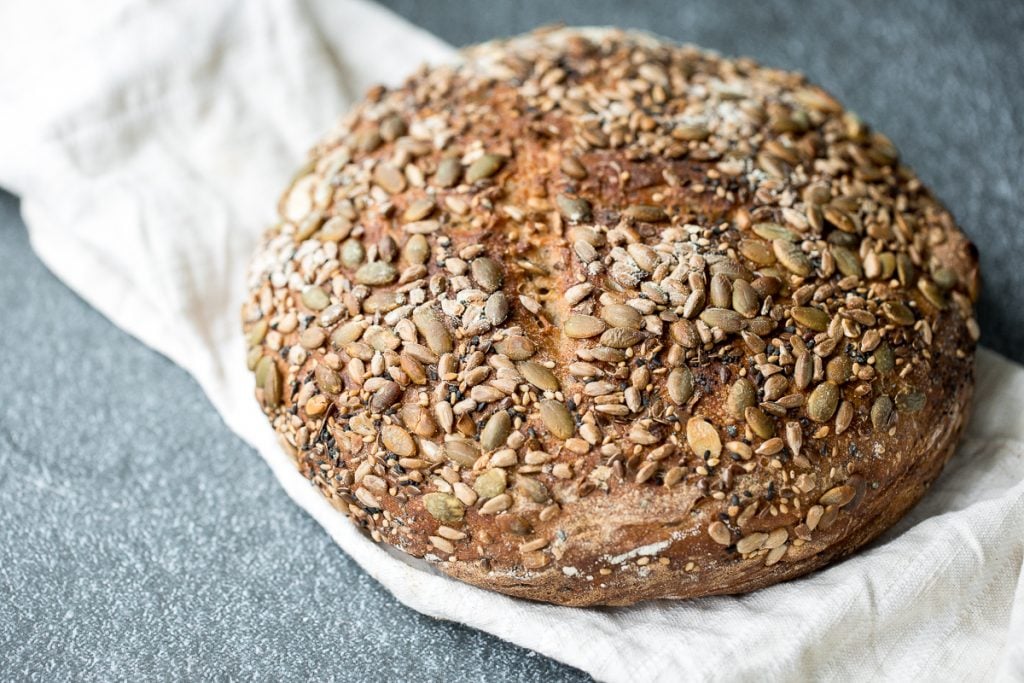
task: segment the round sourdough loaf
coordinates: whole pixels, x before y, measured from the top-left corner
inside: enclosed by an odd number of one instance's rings
[[[397,89],[375,88],[311,154],[280,202],[280,223],[267,233],[253,264],[243,316],[258,399],[301,472],[339,509],[370,535],[467,582],[516,596],[569,605],[616,604],[747,591],[806,573],[858,548],[895,522],[921,497],[952,452],[967,417],[972,390],[978,284],[976,253],[948,213],[900,160],[892,143],[802,76],[616,29],[554,29],[465,49],[457,65],[421,69]]]

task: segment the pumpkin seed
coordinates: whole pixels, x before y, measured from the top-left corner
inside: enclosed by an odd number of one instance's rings
[[[390,164],[379,164],[374,170],[373,177],[375,182],[389,194],[396,194],[403,191],[406,186],[406,179],[402,172]]]
[[[827,380],[839,385],[843,384],[851,379],[853,372],[853,362],[847,355],[840,355],[831,359],[826,367],[826,376]]]
[[[416,453],[416,445],[410,434],[404,429],[396,425],[385,425],[381,430],[381,439],[384,446],[390,451],[402,457],[410,457]]]
[[[895,324],[903,326],[913,325],[915,321],[915,317],[911,309],[901,302],[890,301],[882,304],[882,310],[884,314],[889,320]]]
[[[634,346],[640,343],[645,337],[644,333],[640,331],[626,328],[611,328],[602,333],[599,342],[603,345],[613,349],[626,349]]]
[[[442,188],[450,188],[457,184],[462,173],[462,166],[459,160],[453,157],[447,157],[440,161],[434,177],[435,184]]]
[[[560,212],[565,219],[571,222],[588,221],[591,216],[591,205],[586,199],[570,197],[563,194],[556,195],[556,204]]]
[[[582,339],[591,338],[599,335],[606,330],[606,323],[599,318],[593,316],[578,314],[572,314],[566,320],[563,326],[563,331],[566,336],[575,339]]]
[[[503,339],[495,344],[495,350],[499,353],[504,355],[514,361],[526,360],[534,355],[535,351],[535,346],[528,338],[518,335],[513,335]]]
[[[430,306],[422,306],[413,311],[413,321],[418,331],[423,337],[432,352],[439,355],[451,352],[453,348],[453,343],[451,335],[438,314]]]
[[[672,401],[678,405],[684,405],[692,397],[694,390],[694,381],[692,373],[689,368],[685,366],[681,366],[674,369],[670,372],[667,381],[667,391]]]
[[[432,492],[423,495],[424,506],[428,513],[437,520],[447,523],[458,522],[462,521],[465,509],[463,503],[453,495],[441,492]]]
[[[360,339],[366,327],[364,322],[352,321],[342,325],[331,334],[331,342],[335,349],[342,350],[349,344]]]
[[[812,392],[808,400],[806,408],[808,417],[817,422],[824,422],[829,420],[834,414],[838,406],[840,395],[839,387],[833,382],[826,381],[818,385]]]
[[[878,431],[887,431],[891,425],[894,415],[894,404],[891,398],[886,395],[882,395],[875,400],[870,411],[870,416],[873,427]]]
[[[810,260],[797,244],[786,240],[777,239],[772,241],[772,247],[778,261],[788,270],[802,277],[810,275],[812,271],[812,266]]]
[[[755,316],[760,308],[760,299],[757,293],[751,285],[745,280],[737,279],[732,286],[732,308],[746,318],[751,318]]]
[[[567,175],[572,178],[579,180],[585,179],[588,174],[586,169],[576,156],[565,156],[560,161],[560,169]]]
[[[512,429],[512,422],[507,412],[502,409],[492,415],[489,419],[481,433],[481,446],[486,451],[492,451],[504,445]]]
[[[791,308],[790,313],[792,317],[797,323],[814,331],[821,332],[827,331],[831,318],[827,313],[818,308],[807,306],[799,306]]]
[[[644,324],[643,317],[638,310],[627,304],[612,304],[604,307],[601,312],[601,318],[610,326],[614,328],[626,328],[634,330],[641,330]]]
[[[700,457],[707,458],[717,458],[721,455],[722,445],[717,430],[707,421],[698,417],[694,417],[687,420],[686,431],[686,436],[688,444],[693,452]]]
[[[406,261],[412,264],[420,265],[425,263],[429,257],[430,253],[430,249],[426,237],[421,234],[415,234],[410,236],[403,248],[403,255]]]
[[[312,310],[316,311],[320,311],[328,307],[330,303],[329,295],[319,286],[310,286],[303,291],[301,297],[303,305]]]
[[[538,408],[542,422],[554,436],[563,440],[572,437],[575,431],[575,425],[572,417],[567,407],[559,401],[548,399],[540,402]]]
[[[532,501],[539,504],[544,504],[550,500],[550,493],[544,484],[532,478],[524,476],[519,476],[516,481],[516,488],[524,495]]]
[[[500,291],[496,291],[490,295],[485,305],[485,316],[492,326],[496,326],[505,321],[509,314],[510,308],[508,299],[504,293]]]
[[[752,406],[744,409],[744,419],[756,435],[763,439],[769,439],[773,437],[775,433],[775,423],[760,407]]]
[[[454,462],[462,467],[471,468],[479,458],[480,454],[479,449],[475,443],[466,439],[455,439],[445,442],[442,448],[442,453],[443,457]]]
[[[895,367],[895,356],[891,348],[887,342],[883,342],[875,351],[873,355],[875,362],[874,366],[876,371],[883,375],[889,374]]]
[[[277,407],[280,403],[282,398],[281,375],[276,363],[270,356],[264,356],[262,360],[257,365],[257,385],[263,389],[263,402],[266,407],[273,408]]]
[[[918,412],[924,408],[927,400],[926,396],[923,392],[911,390],[905,390],[897,394],[895,401],[896,407],[900,412],[909,413],[914,413]]]
[[[763,266],[772,265],[777,261],[774,252],[770,246],[763,241],[751,239],[745,239],[740,241],[739,246],[739,251],[744,257],[758,265]]]
[[[318,364],[314,370],[314,376],[315,382],[319,389],[324,392],[330,394],[339,394],[343,386],[340,375],[337,372],[323,364]]]
[[[499,171],[504,164],[506,160],[504,156],[496,154],[484,154],[472,163],[466,171],[466,182],[472,183],[489,178]]]
[[[523,377],[531,384],[544,391],[557,391],[560,387],[559,381],[553,373],[547,368],[534,361],[523,361],[518,364],[518,368]]]
[[[776,240],[783,240],[791,242],[796,242],[801,238],[798,234],[790,229],[776,223],[768,222],[754,223],[751,227],[753,232],[763,239],[771,241]]]
[[[710,297],[712,305],[716,307],[728,308],[731,307],[732,297],[732,284],[729,278],[723,273],[717,273],[712,277],[710,285]]]
[[[860,259],[856,252],[849,248],[837,245],[830,245],[830,250],[836,262],[837,267],[843,276],[850,277],[862,278],[864,273]]]
[[[436,202],[431,198],[424,198],[411,202],[403,213],[402,218],[403,222],[413,222],[421,220],[427,217],[433,212],[436,207]]]
[[[727,409],[732,416],[739,419],[744,417],[746,409],[755,406],[757,398],[757,393],[753,383],[747,378],[740,378],[731,386],[727,402]]]
[[[390,284],[396,280],[398,275],[398,270],[393,264],[382,261],[374,261],[363,265],[355,272],[355,279],[357,283],[370,286],[377,286]]]
[[[369,405],[371,411],[375,413],[382,413],[399,401],[403,393],[402,387],[395,382],[389,381],[379,387],[370,398]]]
[[[255,323],[249,332],[248,339],[249,346],[255,346],[261,343],[265,337],[269,329],[269,323],[266,319],[262,319]]]
[[[710,307],[701,312],[700,319],[710,326],[727,333],[736,333],[741,331],[743,327],[743,318],[736,312],[730,309]]]
[[[472,273],[475,281],[487,292],[493,292],[501,287],[503,280],[503,272],[501,267],[495,260],[485,257],[475,258],[472,264]]]
[[[506,491],[507,485],[507,480],[505,470],[498,468],[494,468],[486,471],[479,475],[473,485],[473,488],[480,498],[486,500],[501,495]]]

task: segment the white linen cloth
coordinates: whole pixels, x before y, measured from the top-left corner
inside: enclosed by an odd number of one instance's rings
[[[609,680],[1024,680],[1024,368],[981,350],[975,415],[957,455],[921,504],[871,548],[823,572],[747,595],[609,609],[573,609],[529,603],[470,587],[397,559],[363,537],[296,472],[255,403],[238,324],[246,265],[258,235],[272,220],[278,194],[313,142],[372,82],[397,82],[421,62],[450,59],[451,47],[376,6],[357,0],[318,0],[40,2],[0,4],[0,184],[20,196],[34,249],[55,274],[120,327],[177,362],[195,377],[228,426],[257,449],[291,497],[321,523],[339,545],[404,603],[424,613],[474,626]]]

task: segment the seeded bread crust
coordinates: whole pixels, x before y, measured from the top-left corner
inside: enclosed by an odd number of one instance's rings
[[[951,217],[900,161],[893,145],[800,75],[660,41],[644,34],[603,29],[554,29],[466,49],[458,65],[423,69],[396,90],[374,89],[314,151],[280,202],[281,222],[267,233],[253,264],[243,317],[259,401],[300,470],[333,504],[369,534],[470,583],[516,596],[566,605],[628,604],[642,600],[745,592],[798,576],[854,551],[890,526],[920,499],[952,453],[969,414],[977,329],[972,310],[979,289],[976,252]]]

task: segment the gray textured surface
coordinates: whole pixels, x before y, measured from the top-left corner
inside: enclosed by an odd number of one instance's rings
[[[0,577],[0,679],[149,679],[216,678],[392,680],[542,680],[583,678],[572,670],[473,630],[423,617],[399,605],[337,549],[320,529],[288,500],[258,456],[225,428],[189,377],[173,365],[117,330],[54,279],[32,254],[13,197],[0,194]],[[383,3],[457,45],[553,22],[631,25],[782,67],[801,69],[894,139],[907,159],[946,202],[981,249],[986,286],[980,315],[985,344],[1023,361],[1024,317],[1015,298],[1024,290],[1024,238],[1019,191],[1024,145],[1024,90],[1019,86],[1024,67],[1024,4],[1019,2],[813,3],[544,2],[497,3],[391,0]]]

